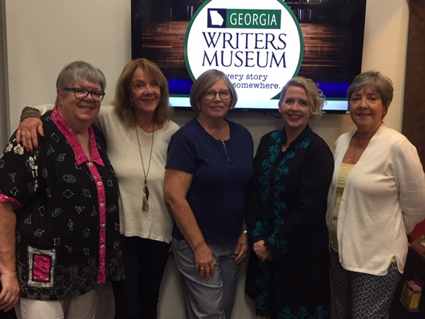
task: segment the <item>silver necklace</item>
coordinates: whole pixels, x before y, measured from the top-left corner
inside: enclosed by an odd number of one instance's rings
[[[149,209],[149,201],[148,203],[149,197],[149,190],[147,184],[147,178],[149,173],[151,162],[153,149],[154,137],[154,123],[153,121],[151,147],[148,166],[146,171],[145,168],[142,153],[139,138],[136,124],[134,125],[135,129],[138,145],[140,157],[142,164],[144,176],[143,199],[142,210],[143,211],[148,211]]]
[[[346,153],[345,160],[344,162],[348,164],[354,164],[354,160],[353,162],[354,156],[354,147],[350,144],[348,148]]]

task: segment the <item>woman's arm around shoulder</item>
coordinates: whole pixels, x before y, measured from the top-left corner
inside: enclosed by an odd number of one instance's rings
[[[116,115],[115,116],[114,107],[112,106],[106,106],[102,105],[100,109],[98,114],[93,123],[93,126],[97,128],[101,133],[106,135],[107,131],[109,130],[113,130],[115,125],[121,125],[120,121]]]
[[[43,104],[45,105],[30,106],[30,110],[26,111],[27,107],[23,109],[21,116],[21,120],[18,127],[16,134],[16,143],[18,144],[22,140],[23,147],[28,150],[31,151],[38,148],[38,134],[44,136],[43,124],[40,119],[40,116],[53,109],[55,105],[51,104]],[[31,116],[27,116],[25,112],[31,112]],[[38,110],[38,116],[36,115]]]

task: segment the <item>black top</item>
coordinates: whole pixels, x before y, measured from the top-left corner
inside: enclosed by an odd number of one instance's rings
[[[273,261],[261,262],[252,251],[250,255],[246,285],[246,293],[255,300],[257,315],[275,318],[291,317],[302,318],[328,318],[330,314],[330,296],[328,234],[325,220],[327,197],[334,166],[332,153],[326,143],[308,127],[282,153],[282,147],[286,142],[285,129],[271,132],[262,137],[254,161],[254,182],[247,207],[247,219],[251,243],[264,239],[267,250],[272,253]]]
[[[14,202],[18,205],[16,231],[17,267],[21,290],[21,296],[31,299],[51,300],[70,298],[80,295],[94,288],[95,283],[107,280],[122,280],[124,275],[119,233],[118,208],[118,184],[115,174],[106,154],[105,143],[101,134],[90,127],[91,161],[85,155],[74,134],[55,109],[42,117],[46,138],[39,138],[39,148],[31,153],[23,150],[22,145],[16,145],[15,135],[13,135],[0,159],[0,201]]]

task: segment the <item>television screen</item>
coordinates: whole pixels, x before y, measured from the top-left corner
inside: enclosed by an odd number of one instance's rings
[[[238,102],[234,110],[245,111],[276,111],[281,88],[293,76],[299,75],[311,78],[327,97],[327,102],[323,110],[328,113],[347,113],[346,92],[350,82],[361,70],[366,0],[301,0],[295,1],[265,0],[133,0],[131,6],[132,14],[132,59],[144,57],[157,63],[168,79],[170,92],[170,103],[176,109],[186,109],[190,106],[189,99],[190,89],[195,79],[206,70],[213,68],[218,69],[227,74],[238,94]]]

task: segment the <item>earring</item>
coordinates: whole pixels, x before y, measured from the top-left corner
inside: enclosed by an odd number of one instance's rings
[[[130,101],[130,107],[133,108],[134,108],[134,105],[132,101]]]
[[[382,119],[382,121],[387,114],[388,110],[388,109],[387,109],[383,112]]]

